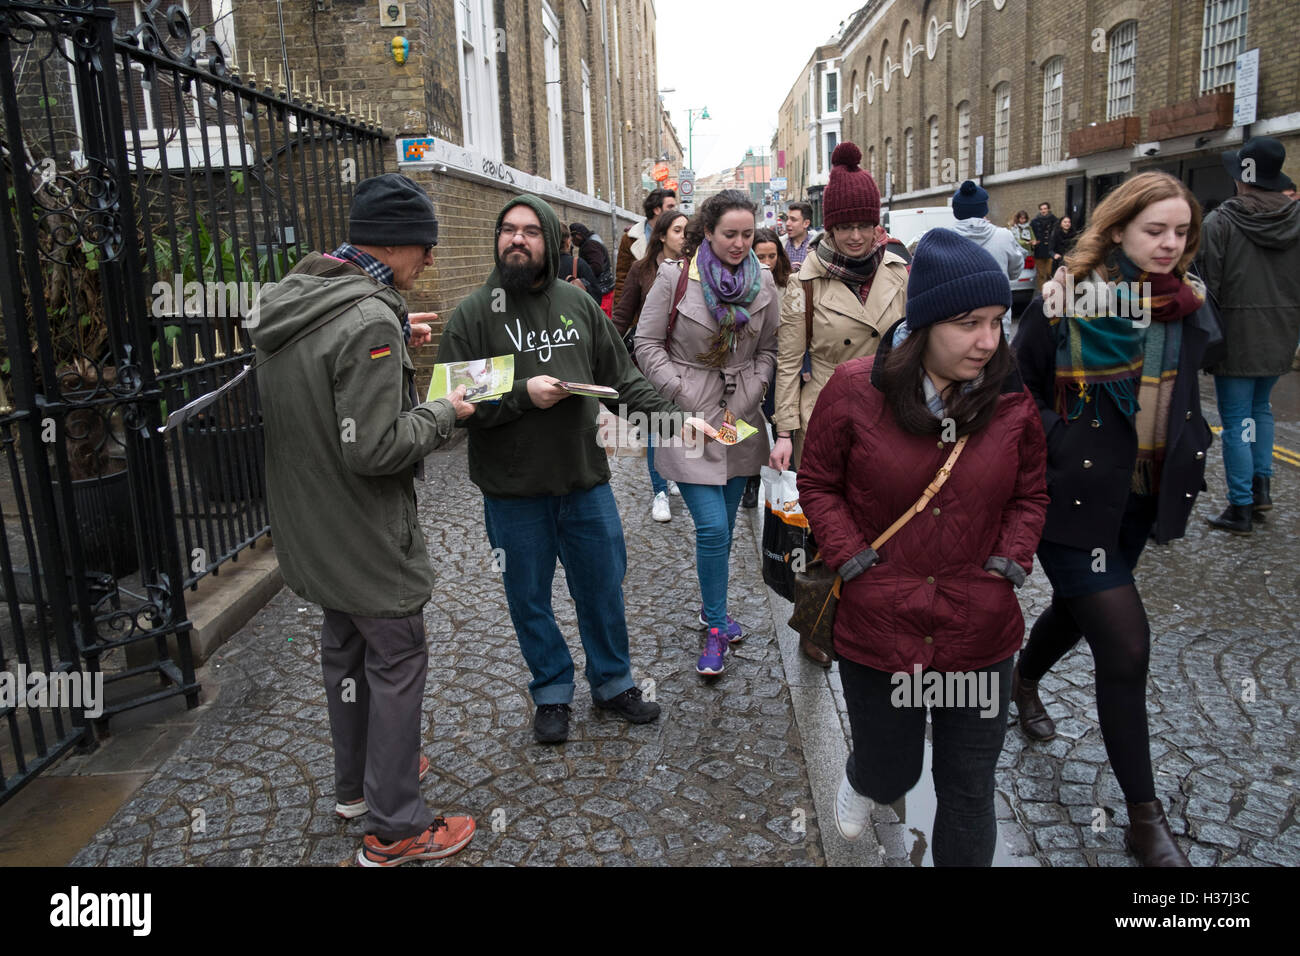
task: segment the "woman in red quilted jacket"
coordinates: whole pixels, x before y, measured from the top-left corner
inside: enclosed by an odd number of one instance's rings
[[[876,355],[839,365],[819,397],[811,417],[798,478],[799,497],[827,564],[838,571],[844,582],[833,631],[852,732],[852,749],[836,802],[837,826],[848,840],[862,834],[874,803],[889,804],[910,790],[921,776],[927,706],[933,724],[933,772],[937,806],[932,845],[935,865],[990,865],[995,847],[994,772],[1005,734],[1013,656],[1021,644],[1025,626],[1014,590],[1026,579],[1046,516],[1045,445],[1036,405],[1021,381],[999,323],[1011,299],[1005,272],[981,247],[949,230],[934,229],[918,245],[908,282],[906,318],[886,334]],[[963,435],[968,441],[936,496],[876,552],[870,545],[918,500]]]

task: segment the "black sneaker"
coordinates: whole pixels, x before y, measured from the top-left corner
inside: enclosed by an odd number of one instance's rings
[[[756,508],[758,500],[758,492],[760,484],[760,477],[749,477],[743,494],[741,503],[742,507],[749,509]]]
[[[619,716],[634,724],[642,724],[656,720],[660,715],[660,706],[656,703],[643,700],[640,689],[633,687],[607,700],[592,698],[596,709],[612,710]]]
[[[563,743],[567,740],[569,725],[570,704],[545,704],[538,706],[534,718],[533,729],[536,741],[545,744]]]

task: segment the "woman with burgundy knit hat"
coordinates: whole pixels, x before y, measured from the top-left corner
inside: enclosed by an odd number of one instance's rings
[[[798,469],[803,438],[819,394],[838,365],[847,360],[874,354],[884,333],[904,314],[908,282],[907,260],[886,247],[889,239],[880,225],[880,194],[871,174],[860,168],[861,150],[848,140],[837,146],[832,155],[832,169],[823,197],[824,232],[815,240],[798,273],[798,288],[783,298],[775,386],[775,445],[768,464],[776,470]],[[831,658],[806,640],[801,646],[806,656],[827,668]],[[811,378],[804,383],[801,374],[805,352],[811,355]]]
[[[988,866],[996,846],[994,776],[1006,729],[1012,663],[1025,629],[1015,590],[1029,573],[1048,504],[1045,482],[1046,448],[1033,397],[1025,390],[1000,324],[1012,297],[1004,266],[973,242],[948,229],[932,229],[920,240],[910,271],[906,320],[889,329],[874,356],[843,362],[822,391],[810,420],[798,477],[800,501],[827,566],[839,572],[842,586],[833,635],[854,745],[834,805],[837,826],[845,839],[856,839],[867,826],[873,804],[893,803],[915,785],[922,773],[927,707],[931,716],[936,810],[932,853],[936,865]]]
[[[1064,266],[1072,278],[1072,295],[1054,279],[1025,311],[1014,345],[1021,372],[1038,405],[1047,443],[1051,502],[1037,557],[1053,588],[1051,603],[1033,626],[1013,676],[1012,692],[1022,730],[1034,741],[1055,737],[1055,726],[1039,698],[1038,682],[1083,637],[1092,651],[1096,670],[1097,718],[1108,757],[1128,806],[1126,845],[1144,866],[1188,866],[1155,792],[1145,702],[1152,633],[1132,572],[1151,537],[1160,545],[1182,536],[1203,482],[1211,432],[1201,413],[1198,373],[1211,333],[1203,310],[1204,290],[1185,276],[1197,252],[1201,225],[1199,206],[1185,185],[1165,172],[1145,172],[1126,181],[1103,199]]]

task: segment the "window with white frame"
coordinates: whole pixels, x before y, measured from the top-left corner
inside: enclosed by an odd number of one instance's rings
[[[955,11],[955,29],[958,37],[964,37],[968,29],[970,17],[970,0],[957,0]]]
[[[614,65],[614,77],[621,77],[619,32],[618,19],[618,4],[616,2],[609,6],[610,14],[610,18],[609,22],[612,35],[612,46]]]
[[[828,114],[833,114],[839,111],[839,95],[838,84],[839,74],[835,71],[828,71],[825,75],[825,112]]]
[[[550,161],[550,180],[560,184],[565,184],[564,139],[560,50],[559,45],[559,21],[549,4],[544,2],[542,6],[545,82]]]
[[[914,130],[910,127],[904,131],[905,170],[904,171],[905,191],[910,192],[915,189],[915,143]]]
[[[940,182],[939,128],[938,116],[931,116],[928,122],[929,136],[929,184],[931,188],[938,186]]]
[[[885,188],[886,196],[892,195],[894,186],[893,184],[894,176],[894,150],[892,138],[885,139]]]
[[[1130,20],[1122,23],[1113,30],[1108,38],[1109,60],[1107,95],[1107,121],[1132,115],[1135,108],[1135,84],[1137,20]]]
[[[877,171],[875,149],[873,145],[868,148],[868,170],[874,180],[879,181]]]
[[[1063,56],[1058,56],[1050,59],[1043,68],[1043,93],[1041,163],[1054,163],[1061,159],[1062,127],[1063,77]]]
[[[585,146],[586,174],[586,187],[588,195],[594,195],[595,191],[594,168],[594,153],[591,92],[591,71],[584,59],[581,63],[582,73],[582,99]]]
[[[1010,82],[1003,82],[994,89],[994,173],[1003,173],[1009,171],[1009,146],[1011,111],[1010,107],[1011,99]]]
[[[838,141],[838,137],[836,132],[832,131],[825,134],[825,143],[826,145],[824,157],[824,171],[829,174],[831,166],[831,158]]]
[[[457,0],[455,8],[462,107],[464,146],[489,156],[498,158],[501,154],[493,16],[491,0]]]
[[[971,143],[971,111],[969,101],[964,101],[957,106],[958,147],[957,162],[958,181],[964,181],[970,177]]]
[[[1201,93],[1235,83],[1235,62],[1237,57],[1246,51],[1249,0],[1204,0],[1200,88]]]

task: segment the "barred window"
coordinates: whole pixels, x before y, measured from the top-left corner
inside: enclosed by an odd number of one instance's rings
[[[995,116],[994,129],[994,173],[1003,173],[1009,171],[1010,105],[1010,82],[1003,82],[994,89]]]
[[[1133,114],[1135,106],[1135,81],[1137,20],[1130,20],[1122,23],[1113,30],[1108,38],[1109,58],[1107,105],[1107,121]]]
[[[886,196],[892,195],[893,191],[894,151],[892,138],[887,138],[885,142],[885,170]]]
[[[1246,51],[1247,27],[1249,0],[1206,0],[1204,7],[1200,91],[1204,93],[1223,86],[1235,84],[1235,62],[1237,57]]]
[[[1061,157],[1062,129],[1063,73],[1063,57],[1057,56],[1049,60],[1045,65],[1043,71],[1043,105],[1041,163],[1051,163],[1059,161]]]
[[[914,131],[909,127],[904,133],[905,155],[905,185],[906,191],[910,192],[915,189],[915,154]]]
[[[963,181],[970,178],[971,137],[971,113],[969,101],[964,101],[957,106],[958,142],[958,180]]]
[[[931,116],[928,122],[929,132],[929,187],[939,186],[940,167],[939,146],[939,129],[937,116]]]

